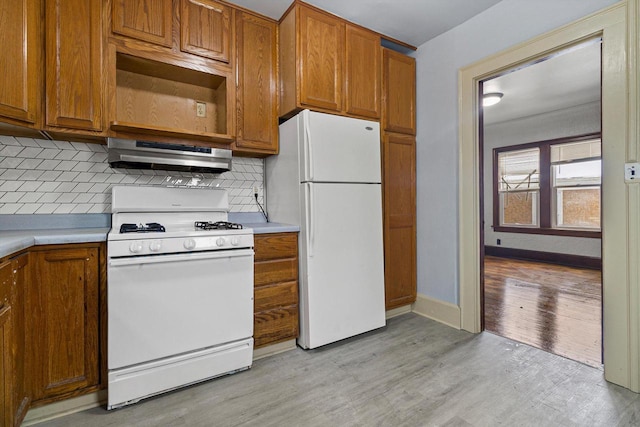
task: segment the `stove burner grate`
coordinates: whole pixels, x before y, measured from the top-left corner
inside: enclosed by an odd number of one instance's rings
[[[158,223],[137,224],[129,223],[123,223],[120,228],[120,233],[148,232],[166,232],[165,227]]]
[[[199,229],[206,230],[234,230],[241,229],[244,227],[240,224],[223,221],[211,222],[201,221],[195,222],[195,227]]]

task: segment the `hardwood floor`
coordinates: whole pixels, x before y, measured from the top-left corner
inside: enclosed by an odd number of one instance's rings
[[[596,367],[601,366],[601,271],[487,256],[485,260],[485,330]]]
[[[469,334],[410,313],[389,320],[385,328],[318,349],[306,351],[298,349],[256,361],[250,370],[163,395],[119,410],[108,412],[103,408],[96,408],[40,424],[44,426],[85,427],[116,426],[248,426],[270,427],[305,426],[546,426],[637,426],[640,419],[640,395],[604,381],[602,371],[489,333]]]

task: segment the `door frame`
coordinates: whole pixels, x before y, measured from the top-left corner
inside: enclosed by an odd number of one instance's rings
[[[480,247],[481,237],[479,143],[479,82],[497,74],[548,56],[553,53],[595,37],[602,37],[602,92],[603,188],[602,212],[603,306],[603,335],[605,379],[638,392],[640,388],[640,270],[637,260],[640,256],[640,183],[626,184],[623,178],[624,162],[638,161],[640,151],[638,110],[639,98],[637,57],[639,53],[637,25],[640,21],[639,0],[629,0],[620,2],[591,15],[460,69],[459,75],[459,238],[458,254],[459,262],[461,329],[476,333],[481,332],[481,284]]]

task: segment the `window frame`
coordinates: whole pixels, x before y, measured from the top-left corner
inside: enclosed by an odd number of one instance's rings
[[[551,146],[565,143],[578,142],[599,138],[602,145],[601,132],[573,136],[495,148],[493,150],[493,222],[492,229],[497,232],[567,236],[578,237],[601,238],[602,234],[601,229],[597,230],[558,228],[553,228],[552,216],[553,212],[552,203],[553,191],[551,179]],[[540,153],[539,165],[540,171],[539,188],[539,198],[538,227],[525,226],[521,227],[515,226],[500,226],[500,207],[498,155],[504,152],[521,150],[539,147]],[[549,209],[542,209],[545,205]]]

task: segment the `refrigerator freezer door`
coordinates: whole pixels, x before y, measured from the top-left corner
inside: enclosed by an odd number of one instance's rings
[[[384,326],[385,321],[382,224],[381,205],[381,188],[379,184],[359,184],[307,183],[302,185],[306,207],[302,223],[301,294],[301,335],[298,342],[303,348],[314,348]]]
[[[300,140],[302,157],[301,162],[301,182],[348,182],[381,183],[380,142],[379,123],[371,121],[332,115],[305,110],[298,115],[299,126],[303,129],[302,136]]]

